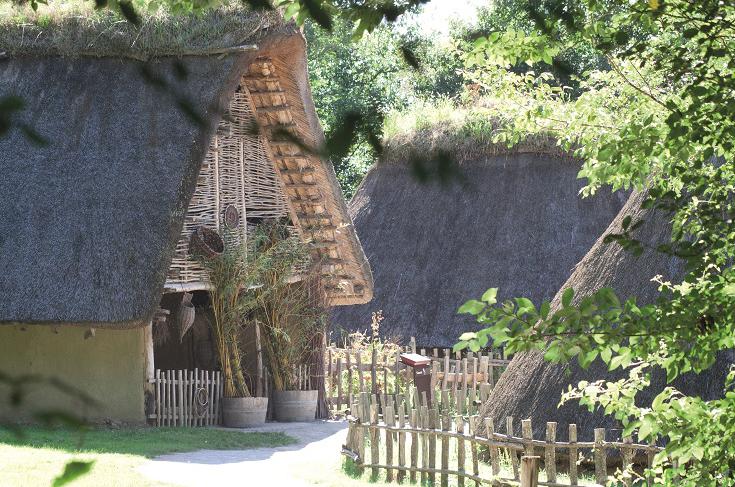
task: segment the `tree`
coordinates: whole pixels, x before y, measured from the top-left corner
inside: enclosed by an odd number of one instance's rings
[[[576,359],[584,368],[599,357],[612,369],[625,368],[628,376],[623,381],[581,383],[566,396],[590,407],[600,406],[623,422],[626,434],[637,433],[639,440],[666,439],[665,451],[657,455],[654,469],[658,483],[686,485],[735,485],[735,450],[727,439],[735,433],[735,395],[732,370],[720,399],[709,401],[683,395],[669,385],[647,408],[635,404],[635,397],[649,385],[652,368],[664,368],[668,384],[685,372],[706,370],[714,364],[717,352],[735,347],[735,226],[735,103],[735,4],[716,1],[654,0],[640,2],[586,0],[578,3],[551,0],[531,3],[526,11],[535,24],[527,36],[496,34],[478,39],[466,57],[469,72],[486,88],[509,101],[504,108],[512,112],[511,123],[497,139],[512,144],[529,132],[547,132],[585,161],[579,176],[587,178],[586,195],[605,185],[649,192],[644,206],[667,213],[673,228],[670,241],[651,249],[680,257],[686,264],[686,275],[678,282],[659,281],[661,295],[654,304],[639,305],[633,296],[623,302],[612,289],[603,289],[573,304],[574,289],[565,289],[559,309],[520,298],[497,304],[494,289],[460,307],[460,312],[474,314],[483,329],[462,336],[457,348],[477,349],[492,340],[511,351],[544,350],[547,361],[560,362]],[[535,73],[515,74],[505,68],[518,62],[553,62],[554,53],[581,42],[591,45],[610,63],[611,71],[593,71],[581,80],[582,93],[576,100]],[[605,241],[639,255],[646,245],[633,236],[646,221],[625,219],[620,233],[607,235]]]

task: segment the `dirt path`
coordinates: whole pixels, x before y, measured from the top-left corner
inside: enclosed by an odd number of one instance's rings
[[[278,486],[296,486],[315,485],[335,471],[341,459],[340,449],[346,438],[347,423],[342,421],[319,421],[308,423],[269,423],[262,427],[245,430],[250,431],[283,432],[298,440],[297,444],[283,447],[242,450],[200,450],[195,452],[167,454],[145,462],[139,469],[140,473],[153,480],[182,486],[253,485]]]

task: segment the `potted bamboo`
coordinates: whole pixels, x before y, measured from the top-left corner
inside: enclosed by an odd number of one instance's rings
[[[273,223],[262,228],[259,244],[262,253],[271,256],[261,275],[262,286],[255,290],[257,302],[257,317],[262,326],[263,336],[263,347],[273,384],[273,408],[276,421],[314,421],[319,391],[310,387],[307,364],[312,352],[312,338],[324,327],[325,311],[322,301],[322,293],[315,266],[311,265],[308,251],[298,239],[289,237],[284,225]],[[293,280],[295,269],[299,269],[299,279]]]
[[[265,423],[268,404],[268,397],[252,397],[242,369],[241,354],[239,339],[244,329],[249,323],[248,317],[252,312],[253,301],[248,294],[248,289],[252,287],[258,278],[259,260],[257,255],[244,248],[234,250],[227,250],[219,255],[204,262],[207,269],[212,288],[210,293],[212,316],[210,323],[223,377],[223,388],[222,409],[224,426],[241,428],[257,426]]]

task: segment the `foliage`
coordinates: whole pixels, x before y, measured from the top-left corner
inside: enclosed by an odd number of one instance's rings
[[[636,394],[648,386],[652,368],[664,368],[669,383],[685,372],[700,372],[713,366],[717,352],[735,346],[735,272],[732,267],[735,245],[732,221],[735,211],[735,106],[730,102],[735,94],[735,6],[727,2],[674,0],[642,2],[605,2],[586,0],[578,9],[566,2],[546,1],[528,10],[535,23],[532,42],[539,50],[515,50],[503,37],[478,39],[468,60],[468,70],[484,88],[507,97],[514,122],[496,140],[513,144],[530,132],[549,131],[568,149],[585,161],[580,176],[587,178],[586,195],[605,185],[648,191],[646,206],[669,215],[673,226],[671,241],[651,250],[677,256],[686,263],[686,276],[672,283],[654,275],[662,293],[655,303],[637,303],[634,296],[623,300],[608,288],[575,299],[574,290],[566,289],[559,309],[522,298],[496,303],[496,289],[489,289],[481,299],[467,302],[459,310],[476,316],[483,329],[462,336],[458,348],[483,346],[490,339],[513,352],[534,349],[544,350],[546,359],[560,363],[575,358],[585,367],[599,356],[611,369],[626,368],[629,377],[617,382],[582,383],[566,395],[565,400],[578,399],[591,408],[599,405],[624,423],[626,433],[637,433],[640,440],[666,439],[666,449],[656,456],[654,468],[658,483],[686,485],[732,485],[735,456],[727,439],[735,432],[735,397],[731,380],[725,384],[722,399],[710,401],[684,396],[670,386],[646,408],[635,403]],[[590,44],[606,57],[612,71],[594,71],[581,79],[582,95],[573,100],[567,90],[547,84],[541,75],[509,73],[497,59],[514,62],[542,59],[550,49],[563,49],[582,41]],[[621,233],[608,235],[605,240],[640,256],[646,245],[635,238],[635,230],[647,222],[625,219]]]
[[[262,326],[262,342],[275,390],[290,390],[298,386],[296,367],[309,362],[315,346],[314,337],[322,337],[326,318],[321,285],[318,274],[319,266],[312,264],[308,249],[296,238],[289,236],[287,227],[277,222],[267,222],[259,226],[251,238],[254,252],[264,257],[258,275],[258,284],[248,294],[248,306],[251,311],[250,320]],[[296,275],[299,279],[291,279]]]
[[[386,27],[379,28],[360,39],[353,41],[353,31],[345,20],[337,20],[331,32],[324,31],[312,22],[306,22],[305,30],[308,46],[309,75],[316,108],[322,125],[328,138],[342,127],[346,119],[357,115],[361,121],[356,128],[355,140],[346,155],[332,158],[336,174],[346,196],[350,197],[375,156],[375,150],[371,147],[369,139],[381,133],[383,118],[392,108],[406,106],[409,99],[409,90],[405,81],[406,65],[399,54],[399,39]]]
[[[259,284],[258,277],[265,260],[264,256],[243,245],[225,245],[225,251],[217,257],[200,259],[206,269],[211,286],[210,293],[210,302],[213,318],[210,324],[223,378],[223,393],[225,397],[251,397],[242,369],[239,339],[248,314],[251,310],[249,301],[246,297],[249,289]]]

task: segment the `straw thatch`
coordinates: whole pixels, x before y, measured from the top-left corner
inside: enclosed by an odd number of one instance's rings
[[[532,417],[536,436],[543,438],[546,421],[557,421],[561,436],[566,437],[568,423],[577,423],[581,440],[590,440],[595,427],[620,428],[616,421],[598,411],[591,413],[572,402],[557,409],[562,393],[582,380],[592,381],[602,379],[614,380],[621,377],[621,371],[609,372],[599,359],[586,370],[582,370],[575,362],[567,365],[552,364],[544,361],[542,352],[517,354],[503,374],[483,407],[482,415],[504,423],[506,415],[520,419]],[[557,309],[560,304],[562,290],[572,286],[575,290],[574,302],[602,287],[612,287],[622,299],[635,296],[639,305],[653,302],[658,294],[657,285],[650,278],[660,274],[666,279],[675,279],[682,276],[683,264],[676,259],[648,249],[638,258],[625,251],[618,245],[602,243],[602,235],[576,267],[552,302],[552,309]],[[620,233],[624,216],[631,215],[633,222],[642,219],[647,222],[637,230],[634,237],[653,247],[670,239],[670,226],[666,215],[640,208],[645,195],[635,192],[604,233]],[[721,395],[724,378],[734,358],[732,353],[723,353],[712,370],[699,376],[688,374],[673,384],[686,394],[712,398]],[[652,386],[641,394],[641,405],[648,403],[664,388],[664,375],[660,372],[653,376]]]
[[[382,309],[385,317],[380,334],[405,340],[414,335],[420,347],[451,347],[462,332],[476,329],[477,325],[467,315],[456,315],[456,309],[467,300],[479,297],[488,287],[500,287],[500,298],[527,296],[537,302],[552,297],[576,264],[623,206],[625,196],[604,191],[592,198],[582,199],[577,194],[584,183],[576,178],[580,165],[570,158],[554,154],[506,152],[495,146],[489,155],[461,161],[459,169],[467,184],[418,183],[407,164],[389,163],[376,165],[368,173],[350,204],[351,215],[375,276],[375,297],[370,304],[335,309],[332,315],[333,330],[365,330],[370,324],[371,312]]]
[[[188,74],[184,79],[175,76],[174,59],[161,58],[148,65],[172,87],[164,91],[141,77],[142,62],[127,59],[111,58],[26,56],[7,59],[0,64],[0,93],[17,93],[28,105],[19,118],[49,140],[49,147],[36,147],[16,129],[0,141],[0,194],[0,269],[0,322],[91,324],[96,326],[127,327],[146,324],[158,305],[166,277],[197,182],[197,175],[209,148],[214,129],[239,86],[245,85],[251,95],[258,82],[268,94],[253,104],[271,160],[295,226],[320,256],[331,283],[328,297],[336,304],[366,301],[371,296],[371,275],[349,218],[330,164],[311,153],[303,158],[311,169],[308,180],[289,171],[291,158],[279,157],[274,148],[296,151],[293,147],[276,140],[276,131],[265,122],[271,116],[292,117],[294,123],[286,128],[296,137],[317,143],[323,136],[315,115],[307,80],[304,39],[296,27],[288,25],[273,30],[260,39],[257,51],[217,56],[189,56],[178,59]],[[175,102],[174,94],[190,101],[207,123],[195,125]]]

